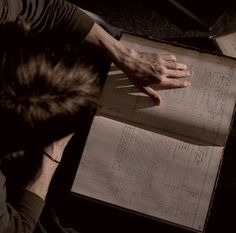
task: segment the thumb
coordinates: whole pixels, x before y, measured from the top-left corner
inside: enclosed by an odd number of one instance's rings
[[[64,137],[65,142],[68,143],[73,136],[75,134],[73,133],[75,132],[71,133],[68,135]]]
[[[68,143],[74,134],[75,133],[72,133],[68,135],[56,141],[55,141],[49,145],[45,148],[44,149],[46,152],[52,155],[55,155],[52,157],[60,157],[60,155],[62,155],[65,148]]]

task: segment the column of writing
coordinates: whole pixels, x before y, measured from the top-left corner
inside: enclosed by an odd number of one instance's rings
[[[141,99],[136,106],[136,113],[133,119],[140,122],[149,122],[152,127],[156,127],[170,132],[174,132],[182,135],[199,139],[212,143],[220,144],[220,143],[228,132],[230,118],[227,114],[226,107],[231,93],[230,88],[232,81],[233,74],[230,68],[221,71],[223,72],[215,71],[209,63],[209,67],[197,67],[196,65],[192,65],[192,69],[195,71],[194,75],[191,79],[192,85],[190,88],[160,91],[164,104],[159,108],[145,108],[146,100]],[[222,120],[227,118],[224,123]]]
[[[171,100],[168,108],[170,112],[176,111],[177,114],[185,111],[185,118],[186,122],[194,127],[194,133],[196,137],[200,136],[206,138],[207,141],[215,143],[220,132],[221,121],[224,113],[225,108],[225,104],[229,95],[230,95],[229,90],[232,78],[232,70],[228,69],[225,73],[221,72],[213,71],[210,66],[208,68],[204,67],[197,67],[193,66],[192,70],[195,70],[195,74],[192,78],[192,88],[191,92],[187,89],[181,92],[183,96],[179,97],[175,91],[166,92],[167,98]],[[183,107],[183,98],[185,99]]]
[[[198,205],[200,200],[202,188],[204,184],[211,155],[209,147],[193,146],[189,144],[142,130],[133,128],[128,126],[124,130],[114,161],[113,168],[119,171],[120,175],[115,194],[116,199],[138,211],[158,217],[168,219],[180,223],[192,225],[198,209]]]

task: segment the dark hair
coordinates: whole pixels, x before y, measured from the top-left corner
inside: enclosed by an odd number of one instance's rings
[[[66,59],[65,50],[66,46],[58,53],[53,46],[45,44],[45,39],[41,44],[38,36],[31,35],[27,24],[22,23],[22,20],[18,20],[16,24],[9,24],[1,26],[0,30],[0,34],[4,36],[3,42],[0,46],[1,59],[0,78],[0,90],[1,94],[0,107],[0,124],[2,135],[5,139],[5,147],[13,149],[20,147],[24,147],[39,141],[43,145],[47,144],[56,139],[61,137],[74,130],[78,124],[81,115],[84,110],[89,110],[96,107],[99,91],[97,79],[97,73],[88,61],[82,56],[76,55],[75,61],[68,63]],[[3,30],[5,34],[2,34]]]

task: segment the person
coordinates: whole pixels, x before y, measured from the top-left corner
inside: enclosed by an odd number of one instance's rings
[[[139,89],[152,98],[157,105],[161,104],[161,97],[156,89],[161,88],[179,88],[189,86],[191,82],[179,78],[190,76],[191,72],[185,64],[179,63],[173,54],[157,54],[141,53],[125,46],[112,36],[89,16],[77,6],[64,0],[5,0],[0,2],[0,24],[9,21],[15,21],[18,16],[31,23],[32,29],[36,32],[51,31],[52,33],[59,33],[61,37],[71,38],[71,42],[84,45],[88,44],[96,50],[100,51],[114,63],[117,67],[121,69],[136,86]]]
[[[0,90],[1,94],[0,107],[0,125],[2,136],[0,148],[0,233],[32,232],[42,226],[36,227],[45,204],[46,195],[49,189],[49,185],[62,157],[64,149],[81,121],[82,117],[90,113],[96,107],[100,89],[97,77],[98,73],[85,56],[79,53],[68,63],[68,56],[65,51],[66,45],[62,45],[60,53],[47,40],[31,34],[29,26],[20,18],[16,23],[7,23],[0,26],[1,41],[0,50],[0,59],[1,63],[0,74]],[[24,171],[25,165],[20,171],[20,178],[12,177],[9,168],[8,164],[15,163],[18,169],[22,164],[22,160],[29,167]],[[14,169],[14,176],[19,175]]]

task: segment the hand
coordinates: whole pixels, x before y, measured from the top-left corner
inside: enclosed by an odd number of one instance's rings
[[[180,88],[189,86],[191,82],[184,80],[179,79],[185,77],[192,75],[192,73],[185,64],[179,63],[174,55],[170,54],[164,54],[148,53],[138,52],[131,49],[129,53],[129,58],[125,58],[122,63],[117,64],[122,71],[126,74],[132,83],[140,90],[152,98],[157,105],[161,105],[161,97],[155,89],[161,89]]]
[[[74,134],[73,132],[72,134],[70,134],[61,139],[58,140],[54,142],[45,148],[44,147],[44,151],[50,155],[53,159],[57,161],[61,161],[62,156],[65,148],[68,143]]]
[[[114,38],[110,35],[103,29],[99,25],[95,23],[85,39],[85,42],[88,43],[103,52],[103,54],[109,58],[114,64],[126,74],[130,80],[138,89],[142,91],[148,95],[153,99],[155,103],[159,105],[161,102],[161,97],[155,89],[177,88],[189,86],[190,82],[179,79],[191,75],[191,73],[188,69],[186,65],[178,62],[175,56],[171,54],[155,54],[138,52],[133,49],[127,47],[119,41]]]

